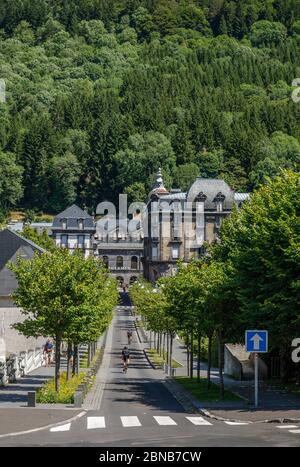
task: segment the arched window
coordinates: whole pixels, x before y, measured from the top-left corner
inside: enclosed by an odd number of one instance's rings
[[[109,264],[109,260],[108,256],[103,256],[102,259],[104,264],[108,269]]]
[[[138,269],[138,260],[137,256],[132,256],[131,259],[131,269]]]
[[[131,276],[130,279],[130,284],[131,284],[135,283],[138,279],[136,276]]]
[[[121,256],[117,256],[116,263],[116,267],[118,268],[122,268],[123,266],[123,257]]]
[[[117,279],[118,284],[121,288],[123,286],[124,282],[124,278],[122,276],[118,276]]]

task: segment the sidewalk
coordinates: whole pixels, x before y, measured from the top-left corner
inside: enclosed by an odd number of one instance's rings
[[[35,391],[39,389],[46,381],[54,376],[54,366],[53,364],[49,367],[41,367],[35,370],[29,374],[19,379],[15,383],[11,383],[6,386],[0,388],[0,408],[7,407],[26,407],[27,405],[28,391]]]
[[[0,438],[23,432],[37,431],[55,426],[57,424],[66,423],[85,414],[81,409],[69,409],[48,407],[48,409],[30,408],[22,408],[18,407],[14,408],[4,408],[1,404],[0,409],[0,419],[3,423],[0,423]]]
[[[259,406],[256,410],[254,407],[254,381],[237,381],[224,374],[224,379],[225,389],[229,390],[241,397],[242,401],[200,402],[180,387],[178,382],[174,381],[172,385],[179,398],[186,398],[189,396],[190,401],[195,408],[202,411],[207,415],[217,418],[223,418],[232,420],[263,421],[275,421],[280,422],[284,421],[300,420],[300,398],[296,395],[267,386],[262,380],[259,384]],[[187,377],[187,354],[186,347],[176,338],[173,344],[173,358],[184,366],[176,369],[176,376],[183,376]],[[219,384],[219,370],[216,368],[211,368],[211,379],[213,383]],[[207,378],[207,364],[201,361],[200,370],[200,377]],[[194,357],[194,376],[196,379],[197,373],[197,361]],[[145,331],[146,334],[149,338],[149,332]]]

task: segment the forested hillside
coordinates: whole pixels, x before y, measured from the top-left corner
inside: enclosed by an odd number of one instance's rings
[[[4,211],[14,206],[58,212],[74,201],[94,208],[97,202],[105,198],[115,200],[118,192],[126,190],[131,199],[144,199],[158,166],[162,166],[167,185],[185,189],[198,173],[204,177],[223,177],[236,190],[249,190],[261,183],[265,175],[275,175],[282,166],[300,170],[300,106],[291,99],[293,79],[300,78],[300,0],[13,0],[0,0],[0,79],[6,83],[6,102],[0,103],[0,209]]]

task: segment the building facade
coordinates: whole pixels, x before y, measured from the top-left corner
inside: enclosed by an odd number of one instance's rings
[[[177,271],[177,260],[182,259],[186,264],[194,258],[199,258],[204,252],[205,244],[214,242],[218,239],[218,235],[223,219],[229,215],[235,205],[240,206],[248,197],[248,193],[235,193],[224,180],[216,179],[206,179],[198,177],[186,193],[176,189],[168,191],[165,187],[160,170],[155,184],[149,195],[149,199],[145,213],[146,219],[144,223],[145,236],[144,243],[144,273],[147,280],[154,282],[161,276],[175,275]]]
[[[143,264],[142,260],[144,248],[143,243],[143,230],[139,219],[136,223],[137,227],[134,231],[130,233],[128,227],[128,220],[121,223],[107,219],[102,229],[98,229],[94,237],[94,246],[95,256],[101,259],[107,266],[112,276],[116,278],[121,287],[127,287],[134,282],[143,276]]]
[[[80,249],[86,257],[94,254],[93,243],[93,237],[96,231],[93,217],[76,205],[72,205],[58,215],[54,217],[52,228],[52,236],[57,247],[68,248],[71,252]]]
[[[143,275],[143,266],[142,259],[144,247],[143,246],[143,231],[141,225],[140,219],[136,219],[137,227],[131,234],[128,230],[128,219],[124,222],[119,222],[115,219],[106,218],[101,220],[101,229],[94,218],[77,206],[73,205],[55,217],[53,222],[52,231],[52,235],[57,246],[67,248],[72,252],[78,249],[84,252],[85,257],[93,256],[102,260],[109,270],[111,276],[116,278],[120,286],[128,286]]]

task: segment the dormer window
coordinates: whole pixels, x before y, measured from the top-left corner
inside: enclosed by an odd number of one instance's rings
[[[220,191],[215,198],[214,201],[216,205],[216,211],[218,212],[222,212],[223,210],[225,197]]]
[[[83,223],[83,219],[79,219],[78,223],[79,229],[79,230],[83,230],[83,225],[84,227]]]

